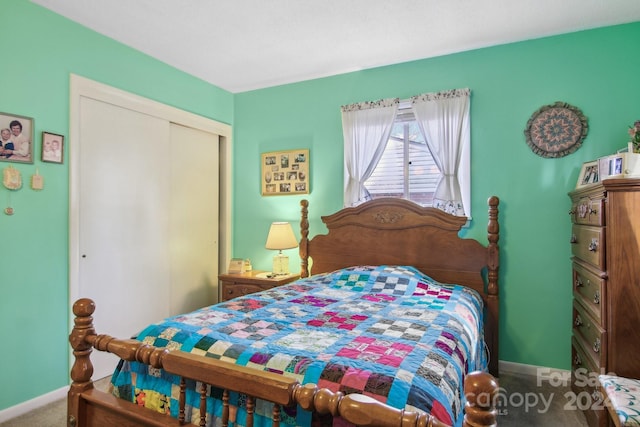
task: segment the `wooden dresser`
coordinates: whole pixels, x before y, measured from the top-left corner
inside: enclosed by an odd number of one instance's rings
[[[597,374],[608,373],[631,378],[640,378],[640,179],[609,179],[597,184],[581,188],[569,193],[572,205],[570,213],[573,224],[571,237],[573,278],[572,390],[576,395],[575,405],[581,409],[588,407],[584,412],[590,426],[608,426],[608,418],[598,391]]]

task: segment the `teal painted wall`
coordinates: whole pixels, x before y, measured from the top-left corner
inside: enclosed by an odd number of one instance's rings
[[[255,268],[270,270],[272,253],[263,248],[269,224],[273,220],[298,221],[300,196],[260,196],[259,156],[262,152],[309,147],[311,166],[310,199],[311,235],[324,231],[318,217],[338,210],[342,205],[343,161],[340,105],[389,97],[406,98],[420,93],[467,87],[472,89],[471,114],[472,165],[472,223],[466,235],[486,239],[486,201],[490,195],[501,197],[501,279],[500,360],[565,369],[570,368],[571,293],[569,191],[573,189],[582,163],[613,152],[627,144],[627,127],[640,117],[639,56],[640,23],[629,24],[506,45],[244,93],[235,96],[235,140],[237,157],[234,179],[235,209],[234,256],[252,258]],[[540,107],[558,101],[564,101],[580,108],[588,118],[590,129],[582,148],[565,158],[548,159],[537,156],[526,145],[523,131],[530,116]],[[298,270],[296,250],[289,250],[292,270]]]
[[[3,22],[0,49],[4,58],[0,71],[0,111],[35,118],[35,160],[33,165],[0,162],[0,169],[12,165],[22,173],[24,186],[20,191],[11,192],[0,185],[0,242],[3,258],[0,274],[0,341],[3,347],[0,363],[0,384],[14,384],[16,388],[0,390],[0,410],[68,385],[69,326],[68,289],[68,196],[69,192],[68,145],[76,142],[67,140],[64,165],[39,162],[41,131],[69,135],[69,75],[73,73],[149,98],[226,123],[233,123],[233,95],[82,27],[25,0],[0,0],[0,8]],[[30,189],[28,181],[37,168],[44,179],[44,191],[37,192]],[[2,213],[8,202],[16,211],[12,217]],[[115,141],[113,149],[122,150]]]
[[[25,0],[0,0],[0,9],[7,22],[20,22],[21,31],[3,32],[0,41],[8,65],[0,68],[0,111],[34,118],[37,144],[42,130],[68,135],[69,75],[73,73],[235,126],[234,127],[234,255],[252,258],[255,268],[270,269],[272,253],[263,247],[270,222],[276,220],[298,221],[300,196],[260,196],[259,157],[261,152],[298,148],[311,149],[311,234],[324,232],[318,218],[342,207],[342,138],[339,107],[348,103],[464,87],[472,88],[473,222],[465,234],[477,238],[485,237],[486,199],[494,194],[501,198],[502,306],[500,360],[561,368],[569,368],[570,304],[569,226],[567,192],[573,189],[581,163],[615,151],[627,142],[626,127],[640,117],[637,42],[640,38],[640,23],[606,28],[480,50],[233,95],[86,29]],[[36,193],[26,185],[15,193],[0,187],[0,209],[10,202],[17,213],[10,217],[1,213],[3,267],[0,271],[0,342],[6,343],[0,365],[0,384],[17,384],[16,389],[0,391],[0,410],[65,386],[68,382],[68,166],[39,162],[40,146],[36,144],[34,165],[11,164],[22,172],[26,184],[37,167],[45,180],[45,190]],[[560,100],[579,106],[589,119],[590,131],[583,148],[563,159],[540,159],[524,143],[523,128],[535,109]],[[292,271],[298,269],[295,250],[290,250]]]

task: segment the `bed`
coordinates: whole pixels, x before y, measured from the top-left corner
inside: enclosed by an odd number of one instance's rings
[[[301,201],[301,279],[294,283],[170,318],[149,326],[134,339],[118,339],[95,332],[91,317],[97,305],[87,298],[74,303],[75,325],[69,339],[75,355],[68,398],[68,426],[110,425],[320,425],[464,425],[485,426],[496,425],[494,401],[497,394],[499,226],[497,197],[489,198],[488,245],[458,235],[467,220],[400,199],[377,199],[321,218],[329,232],[309,238],[308,201]],[[122,359],[112,376],[112,393],[99,392],[92,384],[91,351],[110,351]]]

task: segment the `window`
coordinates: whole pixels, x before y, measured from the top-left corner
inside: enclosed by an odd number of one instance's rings
[[[365,186],[372,198],[389,197],[406,198],[424,206],[431,206],[436,187],[442,176],[425,142],[414,115],[410,108],[400,108],[397,115],[389,138],[383,154],[372,174],[365,182]]]
[[[470,89],[454,89],[441,92],[418,95],[401,102],[397,97],[342,106],[342,114],[345,156],[344,206],[355,206],[369,199],[384,197],[399,197],[411,200],[425,206],[432,206],[452,214],[471,218],[470,201]]]

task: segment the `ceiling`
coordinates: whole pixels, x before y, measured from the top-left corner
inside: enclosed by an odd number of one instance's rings
[[[194,76],[233,93],[257,89],[490,46],[617,24],[640,21],[640,0],[228,0],[31,0],[33,2]]]

